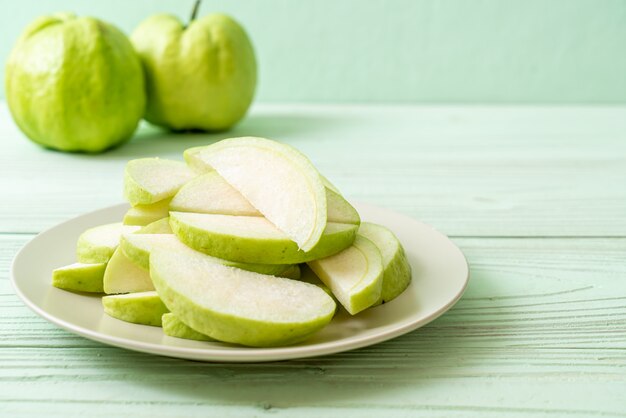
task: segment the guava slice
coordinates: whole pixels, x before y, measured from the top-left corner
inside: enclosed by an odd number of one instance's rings
[[[105,313],[112,317],[128,322],[145,325],[157,326],[161,326],[163,315],[169,312],[156,291],[141,292],[117,295],[103,296],[102,301]]]
[[[195,330],[218,340],[250,346],[263,347],[286,345],[302,341],[321,329],[332,319],[336,307],[334,301],[319,287],[298,281],[255,273],[217,263],[211,258],[197,252],[177,252],[155,247],[150,256],[150,273],[158,293],[168,309],[183,322]]]
[[[64,290],[95,293],[103,293],[103,279],[106,266],[106,263],[84,264],[86,263],[76,263],[53,270],[52,281],[53,286]]]
[[[381,225],[365,222],[360,225],[359,234],[367,238],[375,244],[381,252],[384,272],[380,303],[385,303],[391,301],[403,292],[409,285],[411,281],[411,268],[402,245],[394,234],[387,228]]]
[[[329,287],[336,298],[349,313],[354,315],[375,304],[381,296],[383,277],[383,268],[382,255],[374,243],[358,234],[353,245],[339,253],[329,257],[309,262],[309,266],[321,280]]]
[[[217,172],[213,171],[193,179],[179,190],[170,203],[170,210],[184,212],[246,216],[263,216],[247,199],[220,176]],[[351,204],[337,192],[326,186],[327,212],[327,222],[360,224],[359,214]]]
[[[183,162],[157,158],[143,158],[129,161],[126,165],[124,176],[124,196],[132,206],[141,205],[149,205],[171,197],[186,183],[195,177],[198,174],[192,170]]]
[[[166,199],[152,204],[144,205],[138,205],[130,208],[126,213],[123,219],[123,223],[126,225],[135,225],[144,226],[164,218],[168,217],[170,199]]]
[[[172,251],[185,252],[185,251],[196,252],[184,244],[173,234],[142,234],[136,233],[126,235],[122,237],[120,247],[128,259],[144,269],[149,269],[149,259],[151,251],[157,247]],[[215,262],[259,273],[278,276],[294,278],[299,278],[300,272],[298,265],[274,264],[263,264],[243,263],[214,258]]]
[[[204,148],[199,154],[199,158],[215,170],[254,207],[304,251],[309,251],[319,242],[326,227],[327,215],[326,190],[319,173],[308,158],[291,146],[267,139],[254,137],[243,137],[223,140]]]
[[[139,226],[124,225],[120,222],[97,226],[91,228],[82,233],[78,239],[77,246],[77,260],[81,263],[90,264],[107,263],[113,254],[119,243],[122,234],[127,233],[131,233],[139,230]]]
[[[198,332],[185,324],[172,313],[165,313],[162,318],[162,325],[164,333],[169,336],[178,338],[202,341],[216,341],[216,340],[208,336]]]
[[[267,264],[295,264],[329,256],[338,252],[350,246],[354,240],[358,226],[353,224],[328,223],[320,240],[316,246],[307,252],[300,250],[297,244],[264,217],[237,216],[175,212],[170,212],[170,224],[174,232],[183,243],[196,250],[215,257],[233,261]]]
[[[106,267],[104,275],[103,284],[104,292],[108,294],[117,294],[141,292],[155,290],[148,271],[130,260],[119,247],[114,253]]]

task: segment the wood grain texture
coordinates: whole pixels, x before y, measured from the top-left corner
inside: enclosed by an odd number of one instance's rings
[[[312,359],[264,364],[210,364],[157,357],[105,346],[60,330],[31,313],[11,293],[6,280],[6,263],[28,236],[3,236],[0,254],[0,410],[11,416],[38,416],[43,410],[51,416],[132,414],[139,416],[202,416],[209,413],[224,416],[409,416],[425,413],[432,416],[626,417],[626,289],[624,285],[626,239],[563,239],[467,238],[455,240],[467,254],[472,270],[472,279],[466,295],[449,313],[422,329],[388,342],[352,352]]]
[[[46,151],[28,142],[10,120],[7,107],[0,107],[0,140],[3,145],[0,162],[4,175],[0,176],[4,199],[0,209],[0,232],[37,232],[69,217],[121,201],[122,168],[128,159],[147,156],[180,158],[184,149],[229,136],[252,135],[265,136],[287,142],[301,149],[348,197],[391,208],[429,223],[448,234],[458,236],[626,236],[626,107],[595,108],[358,106],[263,105],[233,131],[218,135],[170,135],[146,126],[130,144],[99,156],[72,155]]]
[[[96,343],[63,331],[30,312],[14,294],[8,279],[10,263],[17,250],[39,231],[65,219],[121,200],[121,173],[126,160],[143,156],[180,157],[180,151],[227,135],[169,135],[145,126],[130,144],[100,156],[70,155],[43,150],[26,141],[9,119],[6,107],[0,107],[0,183],[4,196],[0,211],[0,417],[131,416],[135,417],[204,416],[356,417],[407,416],[458,417],[626,417],[626,124],[626,108],[450,107],[264,105],[255,109],[250,117],[227,136],[254,134],[283,140],[302,149],[347,196],[399,210],[449,233],[468,256],[472,277],[466,294],[452,310],[428,326],[394,340],[351,352],[311,359],[263,364],[208,364],[140,354]]]

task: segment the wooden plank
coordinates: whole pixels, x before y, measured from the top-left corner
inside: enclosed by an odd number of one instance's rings
[[[12,123],[6,105],[0,107],[0,138],[2,142],[0,187],[3,191],[3,203],[0,207],[0,232],[37,232],[71,216],[121,201],[122,169],[128,159],[154,155],[179,159],[183,149],[229,136],[252,135],[265,136],[285,141],[304,151],[348,197],[389,207],[425,221],[453,236],[626,236],[626,107],[470,107],[283,105],[258,105],[245,121],[231,132],[212,135],[171,135],[146,126],[129,145],[99,156],[61,154],[41,149],[28,142]]]
[[[468,292],[450,312],[428,326],[395,340],[352,352],[318,358],[263,364],[207,364],[146,355],[101,345],[62,331],[32,314],[10,292],[6,278],[8,260],[29,237],[20,235],[0,235],[0,408],[4,416],[40,416],[42,410],[51,416],[115,416],[121,414],[139,416],[336,416],[412,416],[420,414],[443,417],[479,416],[494,417],[626,417],[626,288],[625,239],[573,239],[464,238],[456,239],[467,255],[473,270]]]

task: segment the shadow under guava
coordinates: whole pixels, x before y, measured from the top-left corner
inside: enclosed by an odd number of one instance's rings
[[[286,408],[304,406],[346,405],[367,404],[401,388],[410,386],[418,397],[420,389],[445,384],[445,378],[469,375],[477,366],[477,357],[468,355],[468,350],[478,349],[477,343],[485,344],[479,330],[472,332],[470,324],[460,333],[453,330],[458,327],[443,316],[422,328],[395,339],[372,346],[327,356],[266,363],[209,363],[148,355],[111,348],[127,358],[120,374],[141,376],[141,386],[182,402],[197,405],[239,405],[256,406],[261,409]],[[472,279],[475,285],[482,281],[492,286],[498,280],[485,272],[473,272]],[[488,286],[478,285],[470,293],[489,297]],[[501,342],[488,349],[492,356],[497,356],[497,350],[507,350],[506,345]],[[483,356],[485,363],[481,367],[489,364],[489,356]],[[120,365],[111,365],[108,371]]]
[[[464,374],[469,368],[457,361],[466,355],[460,342],[454,337],[436,339],[437,330],[427,326],[412,333],[378,345],[349,352],[315,358],[267,363],[208,363],[170,358],[147,359],[148,354],[134,353],[131,358],[136,357],[136,361],[129,361],[120,374],[141,376],[141,386],[152,391],[162,392],[164,397],[173,398],[186,403],[213,405],[256,405],[263,409],[305,406],[317,406],[345,404],[367,404],[369,400],[385,396],[385,392],[410,385],[414,390],[438,383],[430,377],[431,370],[450,370],[452,365],[455,373]],[[414,346],[410,351],[405,350],[406,344]],[[423,374],[427,364],[428,375]],[[417,349],[416,345],[426,349]]]
[[[336,117],[325,112],[316,112],[310,115],[304,108],[296,108],[292,111],[270,108],[262,108],[249,115],[231,129],[225,131],[213,132],[193,131],[177,132],[160,128],[143,122],[131,140],[100,155],[103,159],[129,159],[142,157],[181,154],[185,149],[196,146],[208,145],[226,138],[245,136],[258,136],[288,142],[304,134],[320,134],[348,121],[343,118]]]

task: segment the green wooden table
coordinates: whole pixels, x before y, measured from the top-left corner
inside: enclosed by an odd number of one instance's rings
[[[241,125],[227,135],[172,135],[144,126],[130,144],[101,156],[69,155],[42,150],[25,140],[10,119],[7,108],[0,105],[0,242],[0,417],[34,416],[143,417],[179,416],[375,417],[424,415],[442,417],[626,417],[626,107],[468,107],[259,105]],[[250,134],[284,140],[304,151],[347,196],[402,212],[432,225],[451,236],[468,257],[473,275],[464,298],[448,313],[424,328],[388,342],[351,352],[319,358],[263,364],[207,364],[136,353],[95,343],[59,329],[30,312],[15,296],[8,280],[10,262],[18,249],[40,231],[72,216],[121,201],[122,168],[128,159],[151,155],[179,158],[182,149],[222,137]]]

